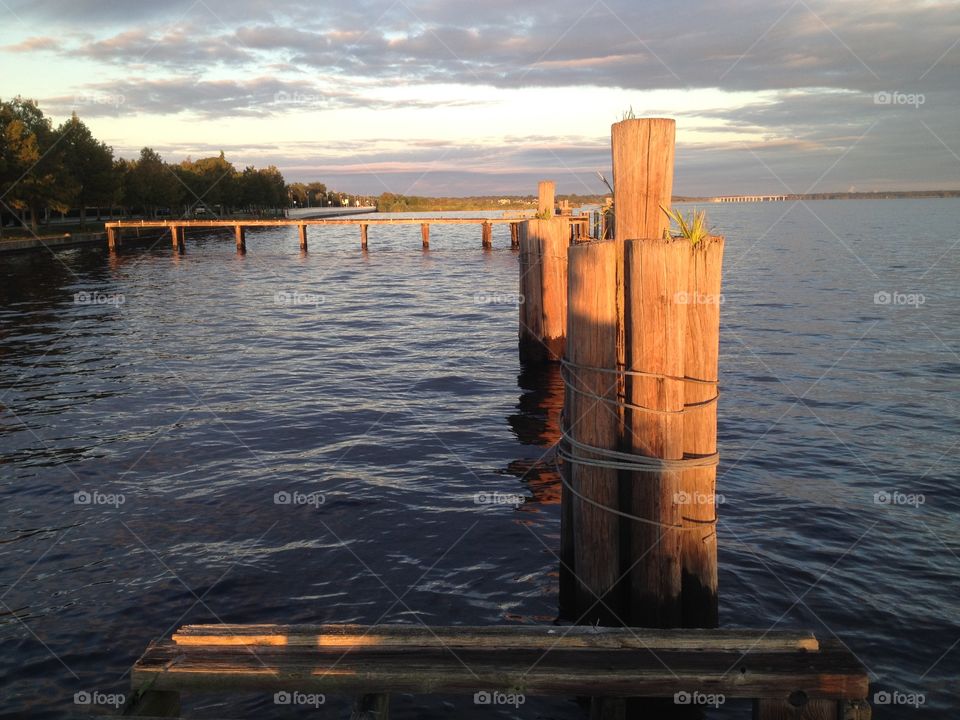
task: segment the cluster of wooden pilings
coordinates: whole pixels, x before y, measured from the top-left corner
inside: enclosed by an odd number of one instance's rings
[[[609,239],[569,238],[547,220],[529,221],[520,226],[521,323],[520,348],[522,361],[561,361],[565,383],[563,438],[559,447],[563,474],[561,613],[579,623],[615,626],[712,628],[718,626],[716,506],[716,449],[720,283],[724,238],[711,236],[697,243],[667,234],[673,175],[675,122],[667,119],[641,119],[619,122],[612,127],[614,205],[593,228],[596,237]]]

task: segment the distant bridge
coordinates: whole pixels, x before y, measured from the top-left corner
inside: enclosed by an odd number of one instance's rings
[[[709,201],[715,203],[728,203],[759,202],[784,201],[788,199],[788,195],[740,195],[736,196],[723,196],[710,198]]]

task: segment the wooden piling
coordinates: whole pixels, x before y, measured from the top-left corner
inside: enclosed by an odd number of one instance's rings
[[[422,223],[421,227],[422,245],[423,249],[429,249],[430,241],[430,225],[427,223]]]
[[[721,273],[724,248],[724,237],[707,237],[691,247],[686,294],[687,328],[684,364],[686,378],[694,380],[685,382],[684,453],[693,456],[711,455],[717,452],[717,384],[719,368],[719,328],[721,301]],[[683,627],[712,628],[719,626],[716,509],[716,466],[683,470],[681,477],[681,522],[685,529],[682,535],[682,595]]]
[[[173,251],[183,255],[185,251],[184,232],[184,227],[172,226],[170,227]]]
[[[487,221],[482,224],[482,245],[483,249],[492,249],[492,224]]]
[[[674,163],[675,120],[654,118],[625,120],[612,125],[612,151],[614,186],[615,192],[614,213],[617,239],[662,238],[669,225],[669,220],[661,207],[671,207]]]
[[[115,252],[118,247],[118,237],[119,230],[111,227],[107,227],[106,230],[108,248],[111,252]]]
[[[299,243],[301,251],[307,251],[308,249],[307,227],[304,223],[298,226],[299,236]]]
[[[648,238],[624,242],[624,355],[628,371],[625,376],[624,446],[631,454],[676,461],[683,457],[684,353],[686,344],[687,306],[679,300],[686,289],[690,244],[687,239]],[[678,627],[681,623],[681,544],[679,527],[679,472],[666,470],[629,472],[630,513],[643,520],[631,522],[629,538],[631,556],[628,560],[630,596],[629,623],[641,627]]]
[[[235,226],[235,236],[237,252],[242,254],[246,252],[245,237],[245,227],[239,224]]]
[[[368,250],[368,224],[360,224],[361,244],[361,250]]]
[[[510,223],[511,249],[519,249],[519,223]]]
[[[566,435],[577,443],[617,451],[619,419],[617,414],[616,347],[617,306],[615,283],[617,250],[613,242],[590,242],[569,248],[568,293],[568,337],[565,368],[566,388],[564,418]],[[623,604],[616,587],[621,570],[619,546],[620,522],[618,516],[605,509],[619,507],[617,469],[592,466],[588,461],[602,459],[588,452],[571,447],[568,451],[585,462],[569,462],[570,483],[575,493],[570,493],[573,530],[575,534],[573,561],[576,577],[576,617],[581,624],[621,625]]]
[[[520,336],[520,356],[522,362],[555,362],[562,358],[566,342],[567,302],[567,250],[570,244],[567,224],[561,219],[530,220],[523,223],[524,228],[521,233],[521,245],[520,294],[525,298],[520,308],[521,331]]]
[[[542,218],[551,218],[555,213],[555,181],[544,180],[539,182],[538,189],[538,215]]]

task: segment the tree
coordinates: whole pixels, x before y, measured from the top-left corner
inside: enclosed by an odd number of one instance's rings
[[[54,134],[49,119],[45,118],[35,102],[17,97],[12,101],[0,103],[0,172],[0,202],[11,208],[30,211],[32,229],[35,234],[38,230],[38,220],[43,210],[47,208],[66,210],[64,195],[67,189],[58,176],[62,171],[60,154],[57,150]]]
[[[86,227],[86,209],[90,206],[101,206],[111,202],[118,183],[114,172],[112,148],[94,138],[88,127],[74,113],[70,120],[66,121],[56,130],[55,137],[60,155],[62,166],[60,181],[63,185],[66,202],[80,208],[81,229]]]
[[[162,159],[159,154],[150,148],[146,147],[141,150],[140,156],[128,176],[128,196],[132,205],[142,208],[144,212],[156,217],[157,208],[166,208],[176,205],[179,200],[182,186],[174,172]]]

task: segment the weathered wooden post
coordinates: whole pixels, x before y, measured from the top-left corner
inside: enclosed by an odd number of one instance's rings
[[[430,241],[430,225],[427,223],[422,223],[421,227],[422,245],[423,249],[429,249]]]
[[[241,254],[246,253],[245,236],[245,227],[239,224],[235,226],[235,236],[237,252]]]
[[[109,227],[109,225],[106,229],[108,248],[110,252],[116,252],[120,243],[119,242],[119,228]]]
[[[301,251],[308,251],[308,246],[307,227],[304,223],[298,226],[299,236],[299,244]]]
[[[520,308],[520,357],[522,362],[543,362],[558,361],[562,358],[566,341],[567,267],[568,230],[565,221],[555,218],[548,220],[531,220],[523,222],[519,231],[520,247],[520,294],[523,298]]]
[[[573,546],[572,556],[564,561],[575,569],[576,583],[574,617],[584,624],[620,625],[624,607],[616,585],[621,574],[620,547],[620,518],[606,509],[619,507],[617,469],[602,466],[604,457],[585,448],[618,449],[619,429],[616,357],[617,296],[615,283],[617,250],[613,242],[596,242],[570,246],[568,277],[568,335],[566,357],[563,369],[566,385],[564,412],[565,470],[567,481],[563,500],[568,506],[562,514],[561,547]]]
[[[487,250],[492,249],[492,223],[485,221],[482,225],[482,247]]]
[[[365,251],[368,249],[368,225],[364,223],[360,225],[361,239],[361,249]]]
[[[717,453],[717,387],[719,367],[719,325],[722,300],[721,277],[724,242],[723,237],[707,237],[692,246],[686,291],[687,311],[687,335],[685,361],[685,378],[684,453],[689,456],[711,455]],[[719,625],[716,508],[716,466],[684,470],[681,476],[681,520],[685,530],[682,534],[682,573],[683,627],[713,628]]]
[[[514,222],[510,223],[511,245],[511,249],[519,249],[519,224]]]
[[[544,180],[539,182],[538,189],[538,216],[542,218],[547,218],[552,217],[555,213],[555,181]]]
[[[173,250],[179,254],[184,254],[185,250],[184,233],[185,228],[173,225],[175,226],[170,226]]]

